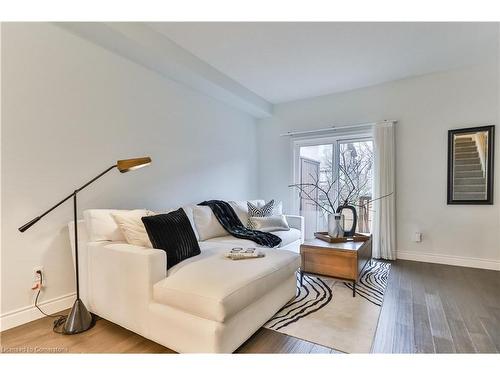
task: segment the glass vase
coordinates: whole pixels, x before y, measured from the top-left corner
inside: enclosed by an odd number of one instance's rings
[[[344,235],[344,215],[340,213],[330,213],[328,216],[328,235],[333,238],[337,238],[345,236]]]

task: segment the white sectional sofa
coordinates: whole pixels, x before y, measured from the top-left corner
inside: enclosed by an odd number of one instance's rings
[[[201,254],[186,260],[170,268],[167,273],[166,256],[164,250],[128,245],[111,215],[112,210],[86,210],[84,214],[84,220],[78,222],[79,228],[80,292],[83,301],[91,312],[178,352],[226,353],[233,352],[295,295],[296,287],[296,271],[300,265],[299,248],[303,238],[303,218],[296,216],[287,216],[291,231],[272,232],[282,238],[281,247],[273,249],[263,248],[266,256],[257,259],[234,261],[225,258],[223,254],[235,246],[257,246],[252,241],[237,239],[229,235],[199,241]],[[199,238],[192,206],[185,206],[185,210]],[[69,223],[70,238],[74,249],[73,223]]]

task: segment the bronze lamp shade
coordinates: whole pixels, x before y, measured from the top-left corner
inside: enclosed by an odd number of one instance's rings
[[[151,164],[151,158],[149,157],[143,157],[139,158],[121,160],[118,160],[116,165],[118,169],[121,173],[125,173],[129,171],[135,170],[149,165]]]

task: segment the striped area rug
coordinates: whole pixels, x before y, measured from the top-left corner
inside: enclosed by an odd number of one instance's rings
[[[263,327],[347,353],[370,353],[390,269],[390,264],[373,260],[363,271],[356,286],[356,297],[352,298],[352,284],[344,281],[326,277],[311,275],[304,275],[303,286],[300,288],[300,276],[297,277],[297,295],[268,321]]]

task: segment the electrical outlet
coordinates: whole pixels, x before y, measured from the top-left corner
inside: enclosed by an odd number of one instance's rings
[[[44,268],[40,266],[33,268],[33,274],[34,278],[33,280],[34,282],[41,281],[41,276],[38,272],[39,270],[42,274],[43,276],[44,272]]]
[[[422,233],[420,232],[415,232],[413,236],[413,241],[416,242],[422,242]]]

